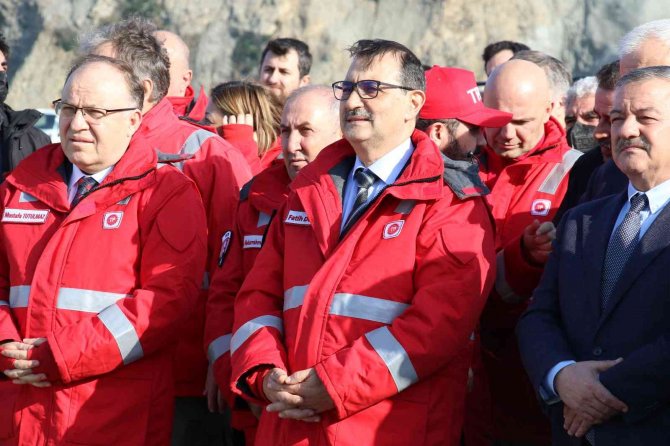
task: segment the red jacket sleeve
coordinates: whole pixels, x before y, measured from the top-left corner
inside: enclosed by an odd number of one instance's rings
[[[261,171],[261,162],[258,153],[258,146],[254,138],[254,131],[252,126],[244,124],[230,124],[221,126],[221,136],[227,141],[240,151],[249,165],[254,176]]]
[[[168,184],[162,184],[164,193],[155,193],[144,205],[138,229],[141,247],[137,276],[138,286],[129,297],[121,299],[95,316],[71,325],[64,326],[47,335],[47,339],[57,365],[61,379],[66,383],[105,373],[149,355],[173,343],[178,333],[177,329],[193,309],[200,287],[205,261],[206,232],[204,211],[198,192],[192,182],[175,170],[163,172],[167,167],[159,172],[171,177],[162,179]],[[86,340],[80,343],[72,340]]]

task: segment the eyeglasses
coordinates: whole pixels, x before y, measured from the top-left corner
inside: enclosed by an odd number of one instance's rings
[[[372,99],[377,97],[379,92],[382,88],[389,89],[396,88],[410,91],[415,89],[407,87],[391,84],[375,80],[362,80],[357,82],[343,81],[339,81],[332,84],[334,95],[337,100],[347,100],[355,89],[361,99]]]
[[[55,112],[61,119],[69,119],[74,117],[77,111],[81,110],[83,118],[88,122],[97,122],[109,114],[125,111],[137,110],[137,107],[114,109],[107,109],[92,107],[78,107],[64,102],[60,99],[53,101]]]

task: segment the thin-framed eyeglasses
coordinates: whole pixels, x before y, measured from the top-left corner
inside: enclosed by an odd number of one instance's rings
[[[416,90],[413,88],[391,84],[375,80],[361,80],[357,82],[343,81],[334,82],[332,85],[334,95],[337,100],[347,100],[353,92],[355,90],[361,99],[372,99],[377,97],[381,89],[401,89],[409,91]]]
[[[77,107],[71,104],[65,103],[60,98],[52,102],[56,115],[63,119],[70,119],[74,117],[77,111],[81,110],[83,117],[86,121],[96,122],[108,115],[114,113],[125,111],[138,110],[138,107],[134,107],[115,109],[106,109],[95,107]]]

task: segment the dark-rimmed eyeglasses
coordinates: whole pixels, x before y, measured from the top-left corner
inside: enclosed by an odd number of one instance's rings
[[[416,90],[413,88],[391,84],[375,80],[361,80],[357,82],[343,81],[339,81],[332,84],[333,91],[334,95],[337,100],[347,100],[355,90],[361,99],[372,99],[377,97],[381,89],[401,89],[409,91]]]
[[[117,109],[106,109],[94,107],[79,107],[63,102],[60,98],[52,103],[54,107],[56,115],[63,119],[69,119],[74,117],[77,111],[81,110],[84,119],[88,121],[96,122],[108,115],[113,113],[125,111],[138,110],[138,107],[123,108]]]

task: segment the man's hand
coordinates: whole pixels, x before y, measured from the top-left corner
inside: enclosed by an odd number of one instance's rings
[[[313,368],[304,370],[299,371],[290,376],[285,379],[283,388],[290,393],[301,397],[302,401],[300,404],[295,404],[291,407],[281,402],[272,404],[267,407],[267,410],[271,412],[276,411],[281,418],[287,418],[298,419],[306,421],[317,421],[321,418],[316,415],[335,407],[333,402],[325,387]]]
[[[28,338],[20,342],[11,342],[3,344],[0,353],[4,356],[8,358],[14,359],[14,369],[3,371],[7,377],[11,378],[13,383],[18,384],[30,384],[36,387],[48,387],[52,384],[48,382],[45,374],[41,373],[37,374],[33,373],[33,368],[39,366],[39,361],[28,359],[28,351],[45,342],[47,338]]]
[[[575,411],[566,405],[564,405],[564,423],[563,427],[569,435],[574,436],[579,438],[583,436],[593,427],[593,423],[589,421],[580,415]]]
[[[208,410],[212,413],[223,413],[225,409],[226,404],[222,397],[214,376],[213,365],[209,363],[207,374],[204,393],[207,398]]]
[[[234,124],[239,124],[248,125],[253,127],[254,123],[252,114],[240,114],[236,115],[223,115],[223,125]]]
[[[593,424],[600,423],[617,414],[628,410],[627,405],[615,397],[601,384],[598,378],[599,373],[605,371],[621,362],[621,358],[616,360],[602,361],[590,361],[578,362],[565,367],[556,376],[554,382],[555,388],[563,403],[583,419]]]
[[[525,252],[529,259],[538,264],[545,264],[552,249],[551,243],[556,237],[556,229],[552,222],[545,222],[541,224],[538,220],[534,220],[531,224],[526,227],[523,234],[523,245]]]

